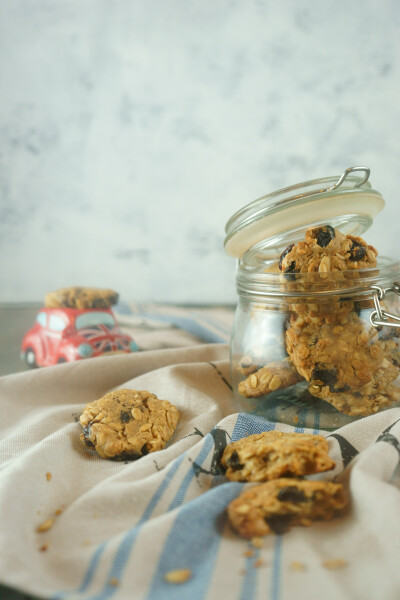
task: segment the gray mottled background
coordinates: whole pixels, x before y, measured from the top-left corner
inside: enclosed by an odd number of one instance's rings
[[[114,287],[125,301],[230,302],[235,300],[235,261],[223,253],[224,223],[242,205],[277,188],[311,178],[338,174],[353,163],[370,165],[372,185],[384,195],[387,203],[367,238],[385,254],[399,256],[398,227],[399,216],[400,4],[397,0],[245,0],[168,0],[0,0],[0,302],[40,301],[48,290],[75,284]]]

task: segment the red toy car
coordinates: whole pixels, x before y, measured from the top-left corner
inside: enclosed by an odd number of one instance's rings
[[[138,350],[138,346],[129,335],[122,333],[110,308],[100,309],[87,308],[83,309],[71,308],[42,308],[37,315],[35,325],[24,336],[21,349],[21,357],[31,367],[53,365],[59,363],[68,362],[107,354],[128,353]]]

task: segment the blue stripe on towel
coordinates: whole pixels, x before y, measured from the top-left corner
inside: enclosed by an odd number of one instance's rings
[[[231,326],[221,322],[217,317],[211,314],[205,312],[198,315],[195,311],[193,314],[195,318],[199,318],[199,320],[203,320],[205,323],[209,323],[212,328],[220,332],[224,337],[224,338],[229,340],[231,333],[233,325],[233,319]]]
[[[169,507],[168,506],[168,511],[173,510],[182,504],[188,488],[190,484],[196,475],[195,470],[191,467],[187,472],[176,494]],[[213,445],[213,439],[211,434],[207,434],[203,440],[203,444],[202,448],[195,461],[197,464],[201,465],[208,455]]]
[[[248,435],[257,434],[275,429],[276,424],[269,421],[262,417],[260,417],[246,413],[239,413],[232,435],[232,442],[237,440]]]
[[[116,593],[116,588],[108,582],[114,579],[121,580],[123,575],[124,570],[131,554],[138,535],[141,529],[148,520],[157,504],[164,490],[159,494],[156,492],[139,522],[134,528],[127,533],[121,544],[115,557],[107,578],[107,582],[102,592],[89,597],[87,600],[106,600]],[[172,511],[183,503],[188,488],[195,475],[194,469],[191,466],[182,481],[174,498],[170,504],[166,512]],[[212,436],[208,433],[204,438],[201,450],[195,460],[196,464],[201,464],[207,456],[213,444]],[[176,459],[174,466],[176,471],[187,454],[187,452]]]
[[[188,307],[183,307],[182,312],[187,314],[187,316],[178,315],[174,311],[171,315],[164,312],[154,312],[150,306],[139,304],[135,305],[135,311],[126,303],[120,301],[115,308],[116,314],[127,315],[133,315],[154,320],[155,321],[166,322],[194,334],[201,339],[207,342],[225,342],[229,341],[232,327],[219,319],[216,315],[208,313],[207,311],[197,311]],[[162,305],[162,310],[169,307],[166,305]],[[232,310],[232,322],[233,320],[233,314],[234,310]]]
[[[238,495],[242,488],[242,484],[229,482],[211,489],[182,507],[178,514],[173,527],[165,543],[147,598],[149,600],[199,600],[205,597],[214,570],[216,554],[220,543],[222,527],[225,520],[224,512],[228,503]],[[165,582],[164,577],[167,572],[179,568],[189,568],[193,574],[193,578],[178,586],[168,586]]]
[[[315,411],[314,425],[314,429],[313,433],[315,434],[319,434],[320,430],[320,415],[318,411]]]
[[[96,549],[90,561],[89,566],[85,574],[80,587],[74,592],[68,591],[64,591],[58,592],[52,596],[53,600],[60,600],[67,597],[72,593],[82,593],[86,591],[90,584],[92,580],[97,567],[103,553],[109,542],[109,540],[100,544]]]
[[[269,422],[264,418],[244,413],[240,413],[237,420],[232,436],[232,441],[235,441],[243,437],[254,434],[259,434],[265,431],[271,431],[275,429],[276,423]],[[255,554],[251,557],[246,559],[245,573],[243,579],[243,584],[240,591],[239,600],[252,600],[256,596],[259,574],[258,569],[254,568],[253,564],[259,555],[259,551],[255,551]]]
[[[281,565],[282,547],[283,543],[283,539],[281,535],[277,535],[275,540],[274,551],[274,556],[272,570],[271,593],[271,600],[279,600],[280,594]]]
[[[230,501],[238,495],[244,485],[240,483],[226,483],[213,487],[215,480],[220,480],[218,476],[213,478],[210,488],[206,493],[189,503],[181,509],[167,539],[150,589],[147,598],[151,600],[155,598],[162,600],[177,600],[189,597],[197,600],[203,598],[208,589],[214,570],[217,555],[221,540],[221,533],[225,519],[225,510]],[[239,414],[232,435],[232,442],[247,434],[250,428],[251,432],[264,431],[267,422],[263,419],[258,419],[245,414]],[[165,583],[164,577],[165,573],[176,568],[190,568],[194,575],[193,579],[177,589],[170,589]],[[207,456],[211,447],[204,448],[205,452],[200,453],[199,458],[202,462]],[[170,507],[175,508],[179,490]],[[184,478],[190,479],[194,476],[188,472]],[[221,521],[220,528],[216,527],[219,520]]]
[[[253,548],[249,547],[254,553],[251,557],[247,557],[245,563],[245,573],[242,586],[240,592],[239,600],[252,600],[256,595],[258,579],[258,570],[254,566],[254,562],[259,558],[260,550],[253,550]]]
[[[116,572],[120,573],[125,565],[128,556],[127,551],[134,543],[138,533],[143,525],[147,522],[162,496],[186,455],[186,453],[178,457],[173,463],[171,467],[166,474],[159,487],[152,497],[137,525],[126,533],[120,545],[111,568],[113,575],[109,575],[108,580],[113,577],[117,577]],[[91,583],[95,574],[99,561],[104,550],[109,541],[98,546],[91,560],[80,587],[75,591],[68,591],[58,592],[53,596],[54,600],[60,600],[76,593],[82,593],[86,591]],[[109,598],[116,590],[115,586],[110,586],[108,582],[105,589],[98,595],[92,596],[92,598]]]
[[[189,451],[187,451],[176,459],[164,478],[162,482],[150,501],[138,523],[130,530],[126,533],[121,542],[115,556],[111,567],[107,576],[105,585],[101,591],[92,595],[85,596],[86,600],[105,600],[112,597],[116,593],[117,588],[109,583],[113,579],[121,580],[125,568],[130,556],[138,535],[140,531],[150,517],[177,470]],[[92,582],[102,552],[99,553],[99,547],[96,552],[84,577],[83,582],[77,590],[57,593],[53,598],[60,600],[69,596],[84,592]],[[170,504],[166,512],[168,512],[179,506],[183,501],[188,488],[195,475],[194,469],[191,466],[182,481],[174,498]],[[211,434],[207,434],[204,439],[201,450],[195,460],[196,464],[201,464],[205,459],[209,453],[213,444],[213,439]],[[106,543],[102,545],[105,547]]]
[[[229,339],[229,333],[218,333],[210,329],[205,325],[202,324],[192,317],[188,316],[187,317],[174,314],[164,314],[149,312],[146,309],[133,313],[137,316],[150,319],[154,321],[158,321],[164,323],[168,323],[178,328],[188,332],[194,335],[206,343],[216,343],[227,342]],[[121,311],[121,314],[128,314],[126,313]],[[131,310],[129,314],[133,314]],[[218,328],[221,331],[220,325]],[[217,327],[214,326],[213,329]]]
[[[175,315],[163,315],[144,312],[140,315],[155,320],[174,324],[173,325],[194,335],[206,343],[217,343],[226,342],[227,340],[226,336],[223,336],[210,330],[192,318],[188,317],[183,317]]]

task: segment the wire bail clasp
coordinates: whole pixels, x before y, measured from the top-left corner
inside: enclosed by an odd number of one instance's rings
[[[363,185],[368,181],[370,174],[370,169],[367,167],[357,166],[353,166],[355,167],[350,167],[345,170],[340,177],[337,182],[330,187],[324,191],[332,191],[339,187],[343,182],[351,173],[361,171],[365,173],[364,177],[359,182],[355,184],[355,188],[361,187]]]
[[[381,303],[384,299],[387,293],[394,293],[400,296],[400,282],[394,282],[391,287],[386,288],[382,288],[379,286],[370,286],[374,291],[373,299],[374,301],[375,310],[370,313],[370,323],[376,328],[380,326],[386,326],[400,328],[400,317],[387,312],[382,308]]]

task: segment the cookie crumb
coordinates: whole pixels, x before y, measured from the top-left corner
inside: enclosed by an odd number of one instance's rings
[[[44,552],[48,550],[49,546],[49,542],[45,542],[39,549],[40,552]]]
[[[48,518],[50,519],[47,519],[38,526],[36,530],[39,534],[40,533],[47,531],[53,526],[55,521],[53,518]]]
[[[306,567],[304,563],[298,561],[294,561],[290,564],[290,568],[294,571],[302,571],[306,570]]]
[[[57,509],[55,512],[55,515],[58,516],[62,514],[63,510],[64,509],[59,508],[61,509]]]
[[[191,570],[187,568],[178,569],[172,570],[166,573],[164,577],[165,581],[169,583],[183,583],[190,579],[192,575]]]
[[[265,564],[263,559],[260,558],[258,559],[253,563],[253,567],[256,568],[258,568],[264,565]]]
[[[52,479],[52,473],[50,472],[46,472],[46,480],[49,481]]]
[[[348,564],[346,560],[339,558],[335,558],[337,559],[331,559],[327,560],[322,563],[323,567],[330,570],[334,570],[346,567]]]
[[[251,539],[251,545],[255,548],[262,548],[264,544],[263,539],[259,537],[255,537]]]
[[[243,576],[247,575],[247,570],[245,569],[243,569],[239,571],[239,574]]]
[[[112,578],[109,580],[109,584],[116,587],[117,586],[119,585],[119,580],[116,578]]]
[[[252,550],[248,550],[244,552],[244,556],[248,558],[252,557],[254,555],[254,551]]]

